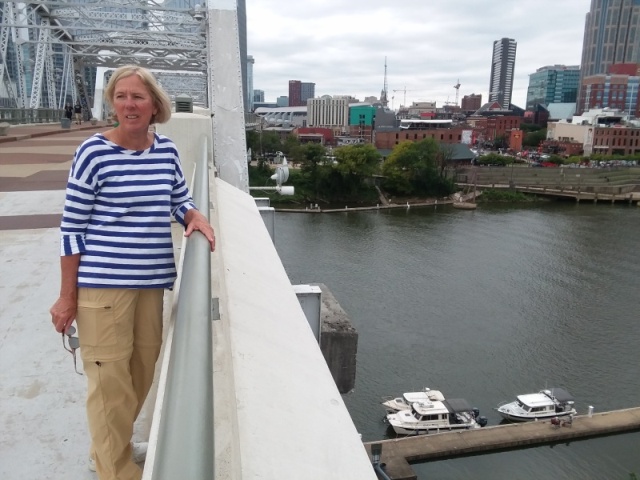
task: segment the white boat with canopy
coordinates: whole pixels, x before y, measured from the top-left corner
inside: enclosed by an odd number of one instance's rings
[[[495,409],[504,419],[517,422],[532,421],[551,418],[569,416],[573,416],[577,413],[574,407],[574,398],[568,391],[563,388],[556,387],[542,390],[537,393],[518,395],[515,401],[502,403]]]
[[[487,425],[486,417],[479,416],[479,410],[471,407],[465,399],[449,399],[441,401],[414,402],[409,410],[403,410],[386,415],[386,420],[397,434],[406,435],[415,435],[462,429],[478,428]]]
[[[422,391],[406,392],[400,397],[383,397],[382,405],[386,409],[387,413],[393,413],[398,411],[411,409],[411,404],[418,402],[440,401],[441,402],[445,400],[445,398],[441,391],[428,388],[424,388]]]

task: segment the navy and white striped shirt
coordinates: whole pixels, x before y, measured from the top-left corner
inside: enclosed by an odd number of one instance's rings
[[[184,213],[195,207],[185,182],[175,144],[165,136],[154,134],[153,146],[143,151],[127,150],[113,143],[100,134],[96,134],[83,142],[76,151],[68,180],[64,210],[61,225],[61,256],[81,254],[77,286],[99,288],[170,288],[175,280],[176,274],[171,233],[171,214],[184,226]]]

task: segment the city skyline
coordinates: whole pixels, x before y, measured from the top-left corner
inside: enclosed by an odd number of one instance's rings
[[[464,95],[481,94],[487,100],[494,40],[505,37],[513,38],[518,44],[512,99],[512,103],[524,108],[530,75],[543,66],[557,64],[580,65],[586,13],[590,7],[590,0],[538,1],[534,9],[488,0],[435,0],[428,2],[409,0],[403,3],[404,9],[396,8],[381,0],[356,0],[347,4],[333,0],[328,1],[290,2],[286,8],[274,0],[247,0],[248,52],[255,58],[254,87],[264,91],[266,101],[275,102],[276,98],[287,94],[289,79],[302,79],[316,84],[316,95],[351,95],[362,101],[367,96],[379,96],[383,86],[386,55],[389,105],[397,108],[404,102],[408,105],[416,101],[436,101],[440,107],[445,102],[454,103],[456,99],[455,85],[460,82],[458,103]]]

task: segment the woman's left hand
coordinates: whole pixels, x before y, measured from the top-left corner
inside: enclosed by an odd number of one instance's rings
[[[191,209],[185,214],[184,218],[186,227],[185,236],[188,237],[195,231],[199,231],[206,237],[210,244],[211,253],[215,250],[215,237],[213,228],[201,212],[196,209]]]

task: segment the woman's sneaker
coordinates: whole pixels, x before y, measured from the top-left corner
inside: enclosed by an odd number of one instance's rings
[[[132,442],[132,460],[136,463],[141,463],[145,461],[148,448],[148,442]],[[88,469],[93,472],[97,471],[96,470],[96,463],[94,458],[90,456],[88,463]]]
[[[135,463],[140,463],[145,462],[148,448],[148,442],[132,442],[132,458]]]

